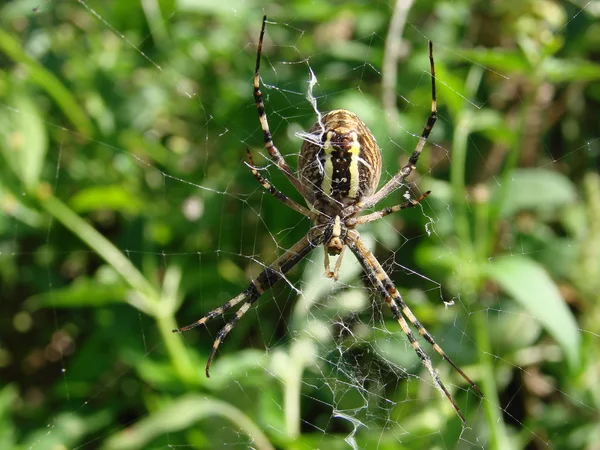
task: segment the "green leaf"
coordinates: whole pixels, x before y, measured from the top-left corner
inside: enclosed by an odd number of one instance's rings
[[[188,394],[155,411],[148,416],[138,421],[133,425],[118,433],[110,435],[102,449],[132,449],[147,448],[152,441],[162,435],[178,431],[190,429],[195,422],[212,417],[222,417],[228,420],[242,431],[247,433],[255,448],[262,449],[274,449],[260,428],[243,413],[232,405],[208,396],[193,394]]]
[[[556,83],[585,81],[591,81],[600,80],[600,64],[594,63],[590,61],[570,59],[546,58],[543,62],[542,66],[546,77],[551,82]]]
[[[505,125],[503,117],[498,112],[488,108],[482,108],[469,115],[469,130],[472,132],[476,132],[490,130],[500,136],[510,132],[509,128]]]
[[[12,217],[32,228],[47,226],[47,224],[43,219],[43,215],[37,211],[27,206],[18,198],[2,185],[2,180],[0,180],[0,209],[5,215],[0,217],[0,233],[6,232],[6,227],[10,226],[8,218]]]
[[[106,186],[96,186],[83,189],[73,196],[69,203],[76,212],[80,213],[84,213],[101,209],[108,209],[116,211],[120,211],[131,214],[137,214],[143,208],[144,202],[122,186],[118,185],[110,185]]]
[[[11,410],[14,404],[19,401],[19,394],[17,386],[12,384],[9,384],[0,389],[0,448],[15,448],[16,440],[17,428],[11,419]]]
[[[0,48],[5,54],[15,62],[23,65],[26,70],[27,76],[29,80],[43,88],[53,99],[63,112],[77,128],[78,132],[86,136],[91,135],[93,128],[84,110],[80,108],[76,99],[61,81],[59,78],[37,61],[29,56],[22,47],[21,43],[10,34],[0,29]]]
[[[530,72],[530,67],[527,61],[521,53],[515,50],[501,49],[495,49],[477,48],[475,49],[458,49],[454,52],[447,52],[449,57],[453,55],[458,59],[484,66],[488,69],[492,69],[498,71],[503,74],[511,72],[526,73]]]
[[[250,372],[264,373],[264,367],[268,365],[269,357],[264,351],[253,349],[239,350],[234,353],[224,354],[216,359],[214,365],[211,366],[211,377],[208,387],[218,390],[225,389],[237,380],[247,377]],[[204,371],[202,367],[202,376],[204,376]]]
[[[522,256],[511,256],[493,260],[485,267],[486,274],[497,283],[514,299],[542,324],[547,332],[552,336],[561,347],[571,368],[576,368],[579,364],[580,332],[574,317],[562,298],[556,285],[541,265],[529,258]]]
[[[178,10],[200,12],[204,14],[209,14],[222,15],[227,17],[231,17],[231,11],[235,11],[240,14],[249,14],[251,11],[251,4],[241,0],[234,0],[230,2],[218,2],[207,0],[179,0],[177,3]]]
[[[85,436],[88,436],[99,430],[112,424],[116,420],[110,410],[106,409],[102,409],[97,412],[87,415],[71,413],[61,413],[57,414],[52,417],[51,425],[38,428],[33,432],[28,434],[22,442],[20,447],[15,447],[23,449],[52,450],[70,448],[76,448],[78,442],[82,442]]]
[[[447,247],[432,243],[422,243],[417,249],[415,253],[415,258],[419,265],[423,267],[429,267],[433,270],[437,270],[442,273],[447,272],[452,272],[456,267],[460,267],[462,263],[460,252],[452,251]]]
[[[573,183],[565,176],[557,172],[544,169],[517,169],[512,172],[508,186],[504,187],[507,191],[502,213],[503,217],[511,217],[517,212],[523,210],[531,210],[539,212],[552,212],[576,200],[577,194]]]
[[[75,282],[64,288],[53,289],[44,293],[32,296],[28,298],[26,304],[29,309],[34,310],[45,307],[60,308],[95,307],[103,306],[109,304],[124,303],[129,290],[125,285],[101,285],[97,282],[92,280],[80,278]]]
[[[9,98],[8,102],[11,112],[0,117],[0,149],[8,165],[27,189],[31,191],[38,186],[46,155],[48,144],[46,131],[37,109],[31,99],[16,86],[12,86],[15,91]]]

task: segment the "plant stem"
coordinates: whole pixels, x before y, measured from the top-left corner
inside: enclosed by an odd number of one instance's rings
[[[455,220],[455,226],[459,240],[464,243],[470,243],[471,240],[467,210],[467,194],[465,186],[465,172],[468,137],[470,133],[468,114],[462,113],[459,117],[454,134],[452,146],[452,160],[450,177],[451,177],[452,194],[454,210],[453,216]]]
[[[42,207],[48,211],[51,215],[92,249],[117,271],[126,282],[135,290],[139,293],[144,296],[144,310],[153,310],[156,306],[157,300],[159,296],[158,292],[147,280],[121,251],[84,220],[76,214],[66,205],[56,197],[52,195],[47,195],[40,194],[38,198]]]
[[[198,384],[198,372],[189,356],[189,352],[185,350],[182,339],[178,336],[173,334],[172,330],[178,327],[172,314],[165,314],[156,316],[157,325],[161,336],[164,342],[170,359],[179,378],[188,385],[192,386]]]
[[[486,418],[490,431],[491,443],[490,448],[500,450],[506,449],[511,447],[504,421],[500,413],[501,410],[497,394],[496,384],[494,376],[494,369],[491,363],[491,359],[485,355],[492,355],[489,337],[486,324],[485,317],[483,314],[473,314],[475,329],[475,341],[481,355],[479,367],[481,371],[480,386],[485,396],[483,402]]]
[[[485,275],[482,268],[491,249],[494,233],[488,233],[490,211],[487,198],[481,198],[475,193],[473,203],[475,221],[472,233],[469,218],[469,206],[466,185],[466,171],[468,139],[476,119],[464,108],[459,114],[454,132],[451,172],[451,183],[453,190],[453,199],[455,224],[462,254],[459,276],[466,303],[472,305],[477,303]],[[500,411],[493,368],[490,361],[486,356],[492,354],[484,313],[473,314],[477,349],[480,354],[481,388],[485,396],[484,407],[487,421],[491,435],[492,448],[500,450],[510,448],[505,426]],[[474,66],[470,71],[466,83],[466,96],[470,97],[476,94],[482,75],[482,69]]]
[[[286,377],[284,389],[284,410],[287,436],[292,439],[297,438],[300,434],[300,395],[302,374],[304,369],[302,364],[299,368],[297,364],[293,364],[287,377]],[[291,359],[293,359],[293,348],[292,350]]]
[[[195,380],[193,364],[183,346],[181,339],[173,335],[171,330],[176,328],[174,313],[173,302],[161,302],[161,295],[154,287],[119,249],[83,219],[57,198],[45,191],[43,184],[38,191],[38,199],[42,207],[63,225],[86,244],[108,263],[138,295],[129,303],[156,319],[160,333],[165,343],[167,351],[179,377],[187,383],[191,383]]]

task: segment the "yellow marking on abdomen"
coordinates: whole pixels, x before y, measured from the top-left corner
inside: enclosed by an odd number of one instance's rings
[[[358,137],[356,132],[352,132],[351,135],[353,139],[353,142],[349,152],[351,154],[351,158],[349,170],[350,182],[350,188],[348,194],[348,198],[356,198],[357,196],[360,185],[360,180],[358,164],[360,158],[359,156],[361,147],[358,141]]]
[[[333,147],[331,141],[332,135],[333,137],[333,132],[329,131],[325,142],[323,148],[325,153],[324,170],[324,174],[323,179],[321,185],[321,189],[327,196],[331,195],[332,191],[333,166],[332,157]]]

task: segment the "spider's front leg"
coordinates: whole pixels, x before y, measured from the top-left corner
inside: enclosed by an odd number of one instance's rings
[[[431,112],[418,142],[414,151],[410,157],[408,163],[404,166],[376,193],[356,204],[351,212],[354,213],[359,212],[364,209],[368,209],[376,204],[401,185],[415,168],[421,153],[433,128],[438,116],[437,109],[436,87],[435,80],[435,68],[433,54],[433,44],[429,40],[429,53],[431,76],[431,89],[432,97]]]
[[[387,207],[379,211],[374,212],[366,215],[355,218],[350,219],[347,223],[348,226],[353,226],[367,223],[375,221],[380,219],[388,215],[401,210],[411,208],[419,205],[421,201],[429,195],[432,191],[427,191],[419,197],[415,199],[410,198],[405,202],[401,204],[390,207]]]
[[[273,161],[301,195],[311,203],[314,201],[314,194],[309,190],[305,188],[295,175],[274,143],[270,129],[263,99],[262,91],[260,89],[260,65],[262,49],[266,26],[267,16],[265,15],[263,19],[257,50],[255,73],[253,81],[253,94],[258,113],[260,123],[264,138],[264,144]]]
[[[234,316],[218,333],[207,361],[206,368],[206,376],[210,377],[209,370],[213,359],[219,346],[222,341],[265,290],[269,289],[300,261],[322,241],[322,237],[312,229],[304,238],[298,242],[258,275],[256,279],[251,282],[247,289],[221,306],[211,311],[203,317],[192,324],[173,330],[173,332],[182,333],[191,329],[205,324],[206,322],[222,315],[231,308],[242,302],[245,302],[237,311]]]
[[[308,209],[288,197],[280,191],[264,177],[259,173],[254,163],[250,149],[247,147],[246,152],[247,160],[246,164],[257,182],[274,197],[292,209],[300,213],[313,220],[315,215]]]

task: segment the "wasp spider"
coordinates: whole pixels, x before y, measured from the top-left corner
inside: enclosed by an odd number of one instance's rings
[[[309,207],[305,207],[284,195],[266,180],[255,168],[250,151],[247,151],[248,166],[256,180],[271,194],[287,206],[311,219],[314,224],[306,236],[265,269],[243,292],[190,325],[174,330],[179,333],[187,331],[222,315],[231,308],[242,303],[234,316],[218,333],[206,365],[207,378],[211,363],[221,342],[265,290],[269,289],[316,247],[323,244],[325,248],[325,275],[336,280],[344,251],[347,246],[358,260],[372,283],[383,297],[421,361],[431,374],[436,387],[443,392],[465,424],[465,418],[409,327],[407,319],[442,358],[446,360],[470,385],[479,395],[484,396],[475,384],[446,354],[412,312],[379,262],[361,239],[355,226],[377,220],[397,211],[416,206],[430,191],[418,198],[362,216],[358,215],[364,210],[372,207],[402,185],[415,166],[437,118],[434,63],[432,43],[428,42],[432,85],[432,106],[430,115],[417,145],[407,164],[377,191],[382,167],[380,150],[370,130],[355,114],[346,110],[334,110],[324,115],[313,127],[301,148],[297,175],[293,172],[273,142],[260,88],[260,61],[266,22],[266,15],[263,19],[258,45],[254,82],[254,97],[267,151],[275,164],[305,199]],[[335,267],[331,270],[329,257],[337,255]]]

